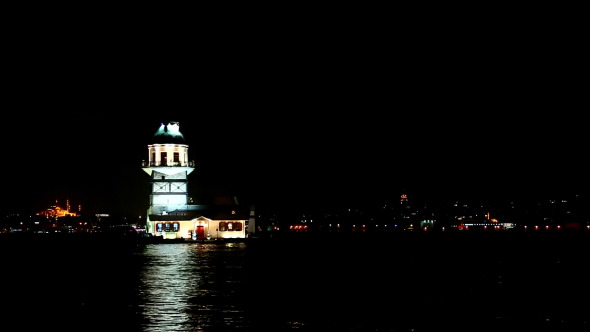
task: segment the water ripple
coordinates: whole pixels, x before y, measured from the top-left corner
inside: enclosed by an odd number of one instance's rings
[[[158,244],[146,246],[143,253],[147,261],[140,275],[139,295],[142,305],[140,309],[144,319],[143,330],[152,332],[167,331],[206,331],[214,329],[219,330],[218,326],[226,326],[236,328],[248,326],[245,320],[244,309],[238,301],[242,285],[242,256],[236,253],[244,249],[244,245],[236,244],[229,246],[222,244],[211,244],[192,243],[188,244]]]

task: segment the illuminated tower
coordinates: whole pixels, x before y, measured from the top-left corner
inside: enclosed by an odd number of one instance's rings
[[[179,129],[179,123],[175,122],[171,122],[166,125],[162,124],[154,135],[154,143],[148,145],[149,161],[143,161],[142,169],[151,176],[151,182],[150,201],[147,215],[166,215],[173,211],[183,210],[187,209],[188,201],[188,182],[187,177],[194,169],[194,162],[188,160],[188,146],[185,142],[184,137]],[[150,232],[153,225],[148,221],[148,232]]]
[[[188,175],[194,171],[194,162],[188,159],[188,146],[185,142],[184,136],[180,133],[178,122],[171,122],[166,125],[162,124],[153,136],[154,143],[148,145],[149,160],[142,162],[142,168],[150,177],[150,196],[146,219],[146,233],[170,240],[197,240],[240,239],[246,237],[246,228],[248,220],[241,208],[235,204],[210,206],[206,205],[193,204],[189,201],[188,192]]]

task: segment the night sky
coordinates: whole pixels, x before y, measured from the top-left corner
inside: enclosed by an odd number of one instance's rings
[[[302,31],[295,29],[253,36],[234,30],[230,39],[214,38],[207,34],[190,46],[157,33],[150,38],[127,34],[109,40],[96,31],[72,45],[72,38],[50,38],[41,31],[33,41],[14,40],[15,48],[10,48],[3,109],[3,211],[39,210],[66,199],[88,211],[135,215],[146,213],[149,191],[149,177],[141,168],[141,161],[147,158],[147,145],[161,122],[178,121],[189,146],[189,158],[196,161],[196,169],[189,177],[189,196],[206,203],[216,196],[237,196],[241,203],[315,207],[342,204],[360,204],[397,199],[402,191],[424,198],[514,198],[561,195],[589,191],[587,92],[583,84],[588,69],[578,44],[549,28],[532,32],[524,28],[509,32],[486,28],[475,32],[455,26],[447,29],[418,28],[389,34],[375,22],[373,28],[340,30]]]

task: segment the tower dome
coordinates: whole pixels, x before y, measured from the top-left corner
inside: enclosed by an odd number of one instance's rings
[[[184,144],[185,140],[183,135],[180,131],[179,126],[179,122],[172,121],[167,124],[161,123],[160,126],[153,136],[154,142],[152,143],[163,144]]]

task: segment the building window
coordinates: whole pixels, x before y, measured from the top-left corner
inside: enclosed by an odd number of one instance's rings
[[[173,156],[174,160],[172,160],[176,163],[179,163],[180,159],[179,161],[179,152],[174,152]]]
[[[228,223],[226,222],[220,222],[219,225],[219,231],[227,231],[228,227]]]
[[[233,222],[233,227],[235,231],[242,231],[242,222]]]
[[[161,223],[157,223],[156,226],[156,231],[158,232],[162,232],[163,228],[163,224]]]
[[[179,230],[179,223],[177,222],[173,222],[175,223],[172,223],[173,232],[178,232]]]
[[[161,161],[161,165],[167,165],[167,152],[161,152],[161,158],[160,156]]]
[[[169,223],[165,223],[165,232],[170,232],[171,230],[171,226],[170,228],[171,224]]]

